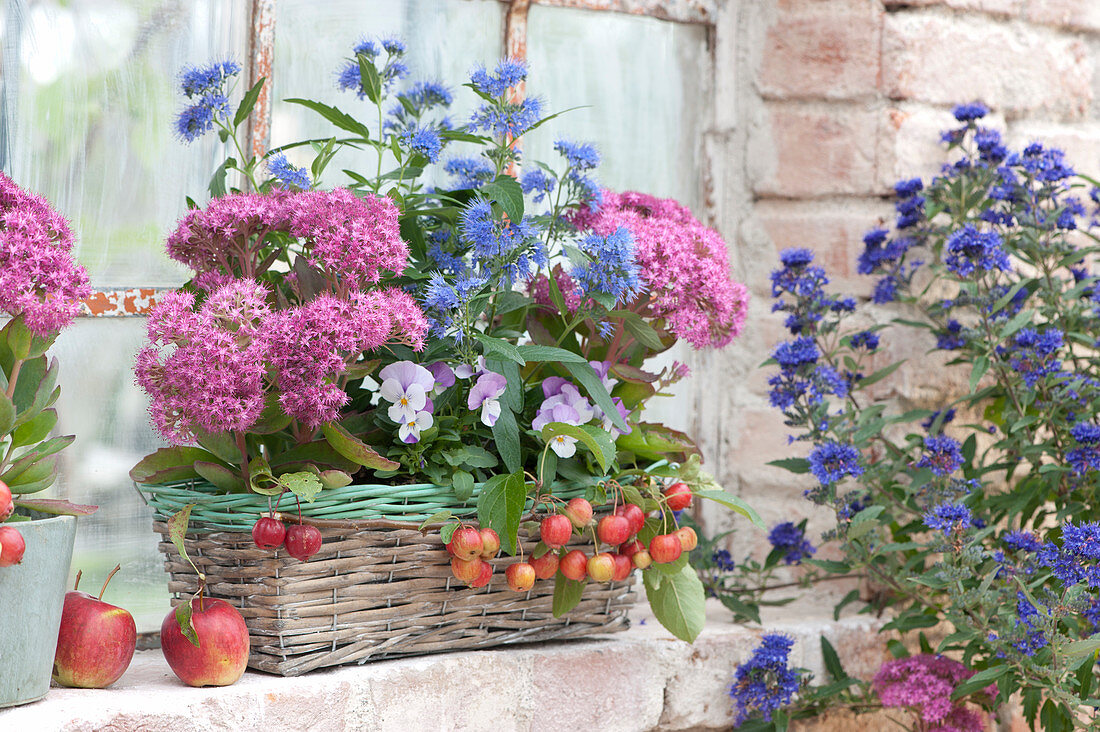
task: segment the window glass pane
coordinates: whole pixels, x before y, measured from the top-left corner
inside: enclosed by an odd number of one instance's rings
[[[554,140],[563,135],[575,140],[597,142],[603,156],[599,178],[604,185],[619,190],[627,188],[679,199],[698,213],[701,196],[699,156],[705,120],[709,67],[705,27],[615,13],[535,6],[530,9],[528,21],[529,94],[541,97],[550,112],[581,106],[531,133],[524,141],[530,157],[555,164],[560,160],[552,148]]]
[[[243,61],[247,47],[248,0],[191,0],[182,3],[157,0],[8,0],[0,17],[3,48],[0,99],[0,166],[20,184],[46,196],[71,220],[78,237],[78,255],[98,288],[181,284],[186,273],[164,255],[163,236],[185,209],[185,195],[200,196],[215,165],[216,138],[212,134],[188,147],[173,137],[173,116],[181,106],[175,78],[180,66],[224,55]]]
[[[475,63],[493,64],[501,56],[503,5],[495,0],[456,2],[452,0],[331,0],[322,4],[311,0],[279,0],[277,7],[273,99],[310,98],[341,109],[377,130],[377,109],[367,100],[359,100],[354,93],[336,88],[336,72],[351,56],[351,50],[358,39],[395,36],[407,42],[408,50],[405,59],[411,71],[401,87],[419,80],[443,81],[456,97],[449,113],[457,125],[467,121],[478,99],[470,90],[461,87]],[[306,138],[327,138],[337,134],[336,128],[313,112],[296,105],[277,102],[273,106],[271,141],[273,147]],[[359,152],[346,148],[330,165],[323,184],[329,186],[349,183],[341,169],[375,172],[377,161],[372,151]],[[298,166],[308,166],[313,156],[306,148],[288,151],[287,157]],[[460,145],[451,145],[443,157],[461,154]]]

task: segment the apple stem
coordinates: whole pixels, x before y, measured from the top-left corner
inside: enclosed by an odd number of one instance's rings
[[[82,574],[82,570],[78,570],[75,581],[74,587],[74,591],[78,590],[79,583],[81,579]]]
[[[109,583],[113,577],[121,568],[120,564],[116,564],[116,568],[112,569],[107,577],[99,594],[98,599],[102,600],[103,595]],[[78,582],[79,580],[79,573],[78,575]]]

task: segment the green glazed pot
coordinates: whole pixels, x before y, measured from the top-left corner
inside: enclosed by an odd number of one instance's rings
[[[74,543],[76,520],[69,515],[45,519],[7,524],[21,532],[27,545],[22,562],[11,567],[0,567],[0,708],[32,702],[42,698],[48,692]]]

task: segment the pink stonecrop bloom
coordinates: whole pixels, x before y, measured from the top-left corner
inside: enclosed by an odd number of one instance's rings
[[[502,412],[499,398],[505,391],[507,387],[507,379],[503,375],[488,371],[480,376],[468,395],[468,409],[473,410],[481,409],[481,422],[488,427],[493,427]]]
[[[741,333],[747,311],[748,292],[745,286],[730,279],[727,246],[718,233],[697,221],[688,209],[672,199],[662,199],[636,192],[616,193],[605,189],[603,204],[596,213],[583,207],[574,214],[574,223],[604,236],[612,234],[621,226],[625,226],[634,237],[641,278],[646,290],[640,297],[649,299],[647,316],[664,320],[669,330],[698,349],[709,346],[719,348],[725,346]]]
[[[81,300],[91,294],[87,273],[72,257],[73,236],[65,218],[51,208],[45,198],[25,192],[8,177],[0,173],[0,309],[13,317],[22,315],[24,324],[35,335],[45,337],[55,334],[70,324],[80,310]]]
[[[151,397],[150,413],[157,431],[172,443],[191,442],[197,433],[249,429],[264,410],[266,361],[269,345],[264,321],[270,312],[265,302],[266,290],[256,282],[240,280],[216,291],[196,312],[192,293],[176,292],[167,294],[151,313],[146,327],[152,344],[139,352],[135,369],[137,382]],[[173,347],[164,354],[160,346]]]
[[[972,676],[975,672],[958,662],[939,655],[920,654],[916,656],[888,661],[883,664],[873,679],[873,687],[885,707],[905,708],[918,715],[924,729],[940,732],[982,732],[985,728],[984,715],[968,707],[960,701],[951,700],[951,695],[958,684]],[[997,686],[991,685],[980,692],[992,702],[997,696]]]
[[[238,274],[253,275],[250,264],[262,242],[269,244],[268,236],[275,233],[285,234],[299,242],[295,250],[334,281],[351,283],[354,290],[378,283],[388,271],[400,275],[405,268],[409,251],[399,232],[397,208],[389,198],[370,196],[360,198],[345,188],[328,191],[295,191],[279,190],[266,194],[235,193],[212,200],[205,208],[190,210],[180,221],[166,244],[171,257],[195,269],[195,285],[210,292]]]

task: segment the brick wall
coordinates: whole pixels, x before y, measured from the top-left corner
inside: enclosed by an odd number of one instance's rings
[[[744,494],[771,522],[808,516],[821,528],[832,520],[800,497],[805,485],[764,464],[769,460],[807,452],[804,445],[788,446],[781,417],[767,405],[766,374],[757,368],[785,333],[780,320],[769,312],[768,273],[776,266],[778,250],[791,246],[811,247],[828,270],[835,288],[866,298],[870,280],[854,273],[864,231],[894,216],[888,195],[896,179],[935,173],[942,158],[938,132],[954,123],[949,111],[955,103],[982,100],[992,108],[990,124],[1005,130],[1008,142],[1018,145],[1037,138],[1064,148],[1079,171],[1100,174],[1100,0],[742,0],[721,5],[714,33],[716,109],[706,142],[710,215],[731,245],[735,272],[751,289],[754,300],[745,334],[728,352],[696,357],[694,434],[700,438],[710,467],[730,489]],[[899,372],[891,393],[914,404],[931,403],[936,391],[924,387],[924,371]],[[745,528],[739,546],[759,544],[761,538]],[[707,512],[708,524],[725,527],[731,519]],[[907,343],[908,354],[923,360],[924,344]]]

